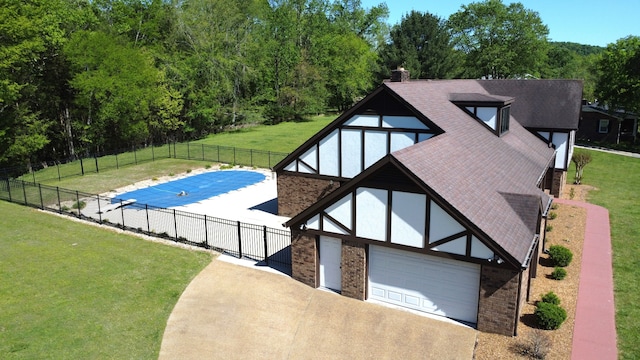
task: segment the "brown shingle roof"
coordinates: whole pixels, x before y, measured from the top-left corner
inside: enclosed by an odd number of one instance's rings
[[[386,86],[442,128],[446,133],[391,154],[396,159],[520,263],[524,264],[536,232],[536,223],[540,207],[550,199],[537,186],[537,182],[544,173],[553,157],[554,151],[515,121],[512,120],[509,132],[498,137],[472,118],[450,101],[450,95],[454,93],[488,93],[477,80],[444,80],[440,81],[421,81],[386,83]],[[521,97],[511,106],[526,100]]]

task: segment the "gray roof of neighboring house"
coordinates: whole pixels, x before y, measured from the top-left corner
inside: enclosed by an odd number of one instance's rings
[[[580,116],[583,84],[581,80],[509,80],[476,80],[489,94],[510,96],[516,99],[511,108],[511,115],[522,125],[528,128],[577,130]],[[518,102],[518,98],[527,100]]]

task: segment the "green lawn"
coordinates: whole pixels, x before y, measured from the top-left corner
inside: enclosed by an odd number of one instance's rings
[[[640,353],[640,307],[638,303],[640,291],[640,159],[611,154],[597,151],[589,151],[593,159],[585,168],[584,172],[583,183],[597,187],[597,190],[589,192],[589,202],[608,208],[610,214],[613,255],[614,284],[616,313],[616,321],[620,358],[627,359],[637,359]],[[568,181],[573,181],[574,168],[569,172]]]
[[[213,135],[193,143],[234,147],[276,152],[290,153],[324,127],[337,118],[338,115],[315,116],[311,120],[304,122],[287,122],[276,125],[261,125]]]
[[[167,319],[179,297],[192,278],[212,260],[210,254],[165,246],[83,224],[18,205],[0,201],[0,272],[0,359],[106,359],[157,359]]]

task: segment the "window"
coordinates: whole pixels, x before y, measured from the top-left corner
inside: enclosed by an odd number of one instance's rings
[[[609,120],[607,119],[600,119],[599,122],[598,128],[598,132],[601,133],[605,134],[609,132]]]
[[[500,118],[501,123],[500,128],[500,134],[502,134],[508,131],[509,129],[510,110],[510,106],[506,106],[501,109],[501,114]]]

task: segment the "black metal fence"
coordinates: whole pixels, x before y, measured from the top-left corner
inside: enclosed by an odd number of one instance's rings
[[[247,258],[263,262],[267,265],[274,263],[287,266],[291,265],[291,256],[290,249],[291,239],[289,230],[273,228],[176,210],[151,206],[146,204],[132,203],[122,200],[20,180],[4,178],[0,182],[0,199],[91,221],[120,228],[126,230],[227,253],[239,258]]]
[[[272,168],[289,154],[285,153],[211,145],[187,143],[169,143],[158,146],[134,147],[110,153],[93,154],[68,161],[58,161],[12,167],[0,169],[0,178],[15,178],[36,183],[51,180],[60,179],[73,176],[80,176],[90,173],[98,173],[103,170],[111,169],[164,159],[173,158],[191,160],[197,160],[263,168]]]

